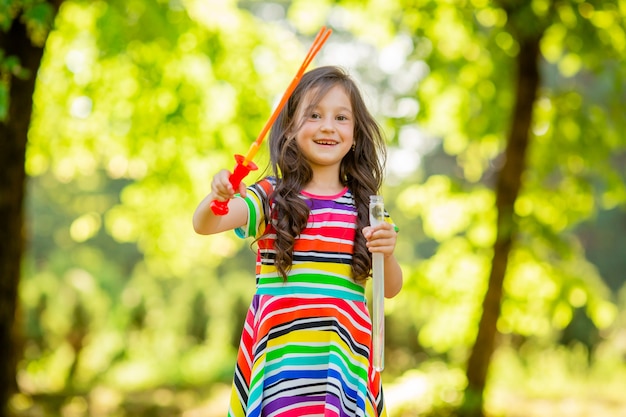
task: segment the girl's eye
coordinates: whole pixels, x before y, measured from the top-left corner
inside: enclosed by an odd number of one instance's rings
[[[313,119],[318,119],[322,117],[318,114],[318,113],[314,113],[309,116]]]
[[[348,120],[348,118],[347,117],[343,115],[339,115],[338,117],[337,115],[337,120],[344,121]]]

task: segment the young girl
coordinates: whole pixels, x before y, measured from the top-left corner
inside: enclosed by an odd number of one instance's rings
[[[257,241],[256,290],[245,321],[236,367],[228,416],[232,417],[352,416],[377,417],[386,415],[380,377],[371,364],[372,329],[365,296],[365,282],[371,274],[371,252],[384,253],[385,297],[394,297],[402,287],[402,272],[393,254],[396,242],[396,230],[390,220],[374,228],[369,226],[369,196],[377,194],[381,188],[386,150],[382,132],[368,111],[354,82],[338,67],[320,67],[304,75],[273,126],[269,136],[270,156],[273,174],[247,188],[243,184],[235,191],[229,181],[229,171],[221,170],[213,179],[210,192],[198,206],[193,219],[195,232],[202,234],[212,234],[234,229],[240,237],[254,237]],[[228,214],[215,216],[209,206],[213,200],[228,201]]]

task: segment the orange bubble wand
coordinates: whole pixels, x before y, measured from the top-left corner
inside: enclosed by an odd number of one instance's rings
[[[306,69],[320,50],[332,32],[330,28],[322,27],[316,37],[306,56],[294,78],[288,86],[279,103],[254,142],[251,145],[245,157],[238,154],[235,155],[236,165],[232,174],[230,175],[229,180],[234,190],[238,189],[240,184],[243,179],[249,172],[258,168],[252,161],[265,137],[267,133],[275,121],[295,89]],[[215,215],[224,215],[228,213],[228,201],[223,201],[213,200],[210,207]]]

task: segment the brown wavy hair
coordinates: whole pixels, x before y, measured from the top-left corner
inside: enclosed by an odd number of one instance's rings
[[[298,121],[298,115],[307,114],[309,109],[314,108],[329,90],[338,85],[342,87],[350,98],[354,120],[354,149],[346,154],[341,163],[340,170],[340,181],[352,191],[358,214],[358,221],[351,268],[354,281],[363,282],[371,275],[371,255],[366,246],[366,241],[361,232],[362,228],[369,224],[369,196],[377,194],[382,184],[386,157],[386,147],[382,130],[367,108],[357,85],[343,69],[333,66],[323,66],[305,73],[273,125],[269,135],[270,161],[277,183],[270,199],[273,203],[271,219],[276,233],[274,248],[276,252],[275,266],[285,280],[293,262],[294,241],[306,226],[310,210],[299,194],[312,179],[312,170],[299,148],[295,139],[296,133],[305,120],[302,116]],[[301,109],[305,97],[310,91],[312,94],[308,109]]]

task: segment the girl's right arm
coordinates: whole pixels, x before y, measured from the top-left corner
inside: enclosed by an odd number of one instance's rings
[[[235,191],[229,181],[230,176],[230,172],[226,170],[222,170],[214,176],[211,185],[211,192],[200,202],[193,215],[193,226],[196,233],[206,235],[213,234],[237,228],[246,225],[248,215],[247,206],[244,200],[239,198],[233,198],[235,195]],[[215,215],[210,208],[211,202],[215,200],[222,201],[228,201],[228,213],[221,216]],[[246,185],[241,183],[238,191],[242,197],[246,197]]]

